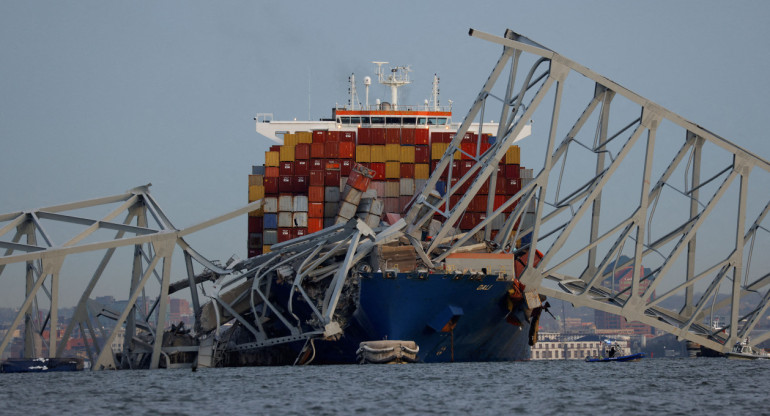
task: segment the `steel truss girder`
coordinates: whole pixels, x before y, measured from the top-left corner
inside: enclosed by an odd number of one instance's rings
[[[502,45],[503,52],[431,179],[415,198],[407,216],[408,231],[422,226],[435,212],[447,217],[435,241],[426,251],[433,263],[441,261],[486,227],[484,240],[492,240],[487,225],[501,215],[507,217],[494,242],[499,252],[509,247],[523,235],[530,234],[529,264],[533,264],[536,249],[544,254],[538,266],[526,268],[520,278],[529,289],[570,302],[623,316],[723,352],[750,335],[751,346],[770,338],[770,331],[756,325],[767,314],[770,294],[768,275],[751,278],[748,272],[753,243],[759,230],[766,230],[762,223],[770,210],[770,198],[766,187],[756,186],[758,172],[770,173],[769,162],[573,61],[510,30],[502,37],[472,30],[469,35]],[[445,251],[436,251],[439,243],[451,231],[484,181],[493,178],[499,161],[525,123],[539,113],[550,120],[541,170],[497,211],[488,203],[487,217]],[[497,145],[475,159],[475,165],[434,205],[427,201],[441,173],[459,147],[465,129],[486,107],[498,78],[507,80]],[[612,215],[613,196],[606,193],[607,183],[620,177],[619,171],[635,166],[625,158],[644,141],[639,184],[628,184],[639,188],[638,205],[625,217],[617,220]],[[715,209],[734,202],[735,248],[723,258],[709,258],[706,266],[701,254],[709,248],[701,242],[696,244],[698,234],[711,231]],[[682,205],[688,216],[683,222],[667,225],[669,232],[650,233],[650,225],[661,223],[653,215],[666,187],[671,187],[672,175],[683,168],[690,181],[680,193],[689,201]],[[556,130],[565,117],[561,115],[562,91],[567,80],[594,84],[584,109],[557,146]],[[595,175],[577,186],[564,179],[570,147],[577,146],[592,153],[596,160]],[[683,145],[673,155],[655,151],[663,121],[682,131]],[[701,180],[702,157],[704,145],[733,161],[708,179]],[[619,99],[636,107],[639,113],[616,132],[609,131],[610,111]],[[729,322],[718,331],[705,322],[707,308],[728,311]],[[629,287],[622,289],[605,286],[605,281],[615,275],[615,270],[631,267]],[[585,145],[577,139],[591,116],[598,119],[593,145]],[[522,58],[531,54],[535,62],[518,87],[513,87]],[[754,222],[746,220],[750,201],[765,205]],[[449,198],[465,182],[472,184],[455,205],[450,207]],[[522,226],[525,210],[533,200],[534,220]],[[589,233],[574,242],[574,232],[588,220]],[[681,294],[685,303],[673,310],[662,307]],[[545,105],[543,99],[555,85],[553,106]],[[719,296],[722,282],[729,282],[729,296]],[[741,300],[755,305],[749,313],[740,310]],[[695,293],[695,286],[710,281],[706,292]],[[504,209],[519,200],[519,206],[506,216]],[[643,272],[646,263],[661,263],[650,272]],[[737,201],[727,197],[728,191],[737,187]],[[554,205],[546,202],[547,192],[556,195]],[[548,69],[539,77],[533,76],[546,62]],[[675,266],[680,259],[686,264],[682,274]],[[667,166],[660,174],[653,172],[653,166]],[[630,256],[620,261],[621,254],[628,249]],[[502,73],[510,60],[510,74]],[[665,145],[675,139],[666,134]],[[524,104],[528,91],[531,98]],[[548,186],[556,184],[555,192]]]
[[[26,264],[27,286],[24,301],[12,324],[15,330],[25,318],[25,333],[33,329],[41,334],[47,329],[50,335],[43,340],[50,357],[61,357],[76,328],[80,329],[94,370],[124,367],[135,368],[138,354],[150,353],[149,368],[157,368],[161,357],[175,351],[183,351],[176,347],[161,347],[168,305],[172,254],[176,245],[184,252],[188,283],[195,281],[192,259],[211,273],[230,274],[232,270],[224,268],[206,259],[189,246],[182,237],[260,208],[263,201],[257,201],[221,216],[182,230],[176,229],[151,195],[148,185],[135,188],[123,194],[43,208],[35,210],[0,215],[0,245],[6,249],[0,258],[0,285],[7,284],[12,276],[3,275],[7,265],[18,263]],[[128,304],[120,313],[108,314],[115,322],[115,327],[108,333],[100,333],[105,329],[94,319],[103,313],[96,310],[90,296],[119,247],[134,247],[134,273],[130,279],[131,285]],[[57,335],[60,285],[67,276],[61,276],[62,266],[70,256],[89,252],[104,252],[103,256],[76,304],[74,314],[60,339]],[[148,306],[147,285],[150,276],[155,276],[159,286],[156,299],[146,316],[136,306],[140,299]],[[110,345],[124,324],[126,333],[122,361],[118,364]],[[54,241],[48,229],[57,229],[62,224],[81,226],[74,234],[61,241]],[[49,299],[49,314],[42,324],[35,319],[39,296]],[[97,219],[79,215],[72,211],[109,209],[107,214]],[[197,285],[189,284],[198,327],[200,318],[200,307],[197,301]],[[25,357],[37,356],[42,352],[33,350],[33,336],[29,335],[25,341]],[[0,342],[0,353],[7,348],[14,334],[11,329]],[[135,337],[137,329],[148,333],[153,341],[147,344]],[[94,234],[100,230],[116,231],[113,239],[104,239],[103,234]],[[17,233],[9,240],[7,234],[15,228]],[[126,219],[120,223],[113,220],[123,215]],[[156,222],[152,225],[147,222],[148,216]],[[98,241],[84,243],[86,237]],[[154,313],[156,317],[154,322],[149,319]],[[42,244],[38,244],[38,236],[42,237]]]

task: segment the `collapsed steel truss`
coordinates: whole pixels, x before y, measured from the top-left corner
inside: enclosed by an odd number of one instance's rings
[[[47,340],[50,357],[61,355],[76,326],[85,337],[93,368],[136,368],[149,359],[149,368],[158,368],[161,359],[177,352],[196,352],[215,365],[220,324],[236,320],[251,333],[251,340],[228,348],[243,351],[289,342],[335,337],[342,330],[334,315],[349,272],[377,246],[407,236],[423,264],[430,268],[471,240],[484,241],[496,251],[529,250],[529,265],[539,249],[544,256],[537,266],[526,268],[520,280],[531,290],[644,323],[722,352],[751,334],[751,345],[770,339],[770,331],[756,329],[768,309],[770,274],[755,276],[748,273],[753,247],[766,229],[762,224],[770,208],[766,188],[750,194],[750,174],[770,172],[769,163],[548,49],[508,30],[503,38],[471,30],[471,35],[503,45],[502,55],[427,185],[415,196],[404,221],[376,232],[357,218],[308,236],[273,246],[274,251],[252,259],[228,262],[225,266],[207,260],[190,247],[183,237],[261,208],[262,200],[192,227],[176,230],[144,186],[116,196],[0,216],[0,247],[7,249],[0,259],[0,279],[7,265],[24,264],[25,299],[0,347],[0,353],[8,347],[15,329],[25,322],[25,356],[33,356],[34,336],[57,326],[61,268],[68,257],[88,252],[105,252],[76,305],[74,316],[61,339],[51,330]],[[550,110],[550,131],[543,141],[543,167],[515,196],[501,203],[494,200],[499,161],[530,120]],[[89,299],[117,248],[133,247],[128,302],[122,311],[109,313]],[[467,129],[478,116],[480,125],[495,102],[499,106],[500,122],[494,146],[478,156],[468,154],[475,166],[455,180],[451,162]],[[170,293],[187,289],[192,303],[200,346],[164,346],[162,335]],[[706,232],[720,202],[735,201],[730,252],[721,257],[697,255],[705,250],[695,237]],[[662,221],[666,232],[652,240],[653,213],[676,172],[684,171],[689,179],[684,195],[686,216],[681,222]],[[584,109],[558,145],[556,141],[566,80],[572,72],[590,83]],[[285,273],[297,297],[303,298],[312,312],[300,319],[292,312],[293,302],[277,306],[270,301],[271,277]],[[454,227],[485,182],[489,183],[487,215],[471,232],[458,234]],[[656,154],[656,136],[664,121],[681,130],[682,147],[672,153]],[[594,165],[585,181],[576,182],[580,172],[565,175],[570,149],[586,149]],[[731,160],[707,180],[701,180],[702,154],[709,147],[729,155]],[[635,107],[636,113],[611,134],[610,111],[619,96]],[[428,246],[411,237],[418,228],[426,228],[437,212],[447,218]],[[620,200],[639,199],[625,215],[621,209],[601,210],[602,204],[622,205],[610,198],[612,181],[626,184]],[[79,226],[80,230],[63,242],[55,241],[43,223],[47,221]],[[186,279],[171,284],[171,258],[176,246],[183,251]],[[101,339],[96,333],[94,315],[112,316],[115,329]],[[635,183],[618,172],[638,168],[628,161],[634,149],[641,149],[641,165]],[[707,312],[729,310],[730,321],[722,328],[713,328]],[[594,115],[597,122],[593,146],[581,142],[584,127]],[[517,90],[516,78],[525,53],[536,56]],[[70,212],[116,205],[98,220]],[[629,287],[615,287],[616,269],[632,269]],[[310,281],[323,281],[323,295],[312,300],[304,285]],[[267,315],[284,328],[281,336],[272,335],[261,325]],[[46,320],[37,319],[38,298],[48,299],[50,306]],[[111,345],[122,327],[126,333],[122,351],[113,351]],[[753,223],[746,222],[750,204],[761,204]],[[510,70],[499,94],[493,88],[510,63]],[[152,275],[157,282],[157,297],[147,296]],[[86,243],[106,231],[115,231],[115,237]],[[447,182],[445,195],[434,192],[439,179]],[[667,164],[660,174],[653,176],[655,162]],[[723,282],[730,285],[730,295],[719,297]],[[737,198],[730,198],[730,185],[737,180]],[[551,93],[554,105],[538,111]],[[202,287],[212,281],[216,288],[209,295]],[[681,294],[682,302],[674,307],[667,304]],[[634,198],[627,198],[633,184],[639,189]],[[203,306],[199,300],[199,292],[211,299]],[[637,144],[646,132],[646,147]],[[752,304],[741,312],[741,302]],[[195,273],[194,261],[204,272]],[[682,269],[676,266],[686,253]]]
[[[748,273],[757,234],[769,231],[762,225],[770,208],[765,174],[770,171],[768,162],[578,64],[510,30],[503,38],[472,30],[469,35],[504,46],[502,54],[436,170],[448,170],[447,191],[437,201],[434,189],[441,178],[435,173],[415,199],[408,215],[409,230],[423,226],[437,212],[446,218],[435,242],[450,234],[479,189],[488,181],[489,193],[486,218],[454,245],[458,247],[480,232],[500,251],[513,251],[517,241],[524,235],[531,265],[537,249],[545,255],[539,265],[527,268],[520,278],[530,289],[582,306],[587,306],[643,323],[722,352],[746,338],[752,346],[770,338],[770,330],[756,327],[766,316],[770,298],[770,273]],[[499,161],[528,121],[540,115],[549,123],[548,137],[542,137],[543,167],[513,198],[493,206],[494,190]],[[478,157],[464,152],[460,144],[472,120],[484,121],[484,112],[501,115],[496,144]],[[569,76],[586,87],[578,90],[585,108],[557,143],[559,125],[571,120],[560,113]],[[709,179],[701,180],[704,148],[727,155]],[[653,215],[665,189],[673,189],[684,197],[663,214]],[[681,141],[679,150],[656,152],[656,136],[662,124],[680,132],[663,136],[665,145]],[[456,151],[476,162],[462,177],[453,172],[451,162]],[[595,163],[583,180],[577,180],[587,169],[569,164],[568,153],[582,150],[589,155],[578,161]],[[436,264],[453,250],[439,252],[436,242],[419,255]],[[610,110],[620,97],[624,99],[620,119],[617,130],[610,130]],[[633,271],[629,287],[616,287],[616,271],[629,268]],[[533,55],[531,68],[524,70],[523,80],[516,84],[520,63],[527,54]],[[596,129],[588,133],[593,145],[581,142],[588,119],[596,118]],[[725,325],[713,327],[713,311],[725,311],[729,318]],[[685,191],[679,191],[672,183],[674,172],[686,174]],[[494,239],[491,235],[490,224],[501,217],[506,220]],[[720,258],[708,250],[716,244],[730,248]],[[510,64],[508,75],[496,96],[493,88]],[[621,192],[608,199],[612,182],[621,182]],[[661,223],[667,232],[651,236],[650,228]],[[639,202],[625,211],[618,207],[629,200]],[[686,212],[681,221],[675,222],[674,210]],[[622,170],[635,172],[632,181],[618,172]],[[729,287],[729,294],[720,296],[722,283]],[[732,204],[731,208],[715,214],[717,207]],[[748,212],[757,213],[753,222],[747,223]],[[653,165],[668,166],[654,175]],[[709,235],[710,241],[703,237],[696,247],[696,235]],[[550,93],[554,105],[542,105]],[[527,154],[527,164],[538,160]],[[768,268],[760,257],[758,267]],[[635,148],[636,162],[629,161]],[[502,108],[497,112],[489,108],[494,105]],[[504,212],[514,205],[513,213]]]

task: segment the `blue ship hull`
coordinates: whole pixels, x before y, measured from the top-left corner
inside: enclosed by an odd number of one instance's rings
[[[30,359],[22,358],[13,358],[5,361],[0,364],[0,373],[17,373],[40,372],[82,371],[84,367],[84,361],[80,358],[34,358]]]
[[[360,342],[385,339],[415,341],[419,347],[418,361],[427,363],[436,362],[469,362],[526,360],[530,358],[530,348],[528,344],[529,325],[515,326],[505,321],[509,312],[506,306],[507,292],[514,282],[497,280],[498,275],[486,275],[480,278],[440,274],[394,273],[386,276],[382,273],[363,273],[360,281],[358,305],[341,339],[334,341],[316,341],[314,363],[322,364],[339,363],[354,363]]]

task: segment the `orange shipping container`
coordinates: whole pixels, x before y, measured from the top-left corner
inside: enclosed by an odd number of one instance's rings
[[[382,163],[386,162],[385,153],[385,145],[372,145],[370,154],[371,158],[371,163]]]
[[[341,141],[339,147],[339,157],[343,159],[353,159],[355,156],[355,143],[347,141]],[[348,133],[350,132],[345,132]]]
[[[355,160],[359,163],[371,163],[371,145],[357,145],[356,148],[356,156]]]
[[[394,161],[400,161],[401,155],[401,149],[400,151],[401,146],[398,144],[387,144],[383,147],[385,147],[385,162]]]
[[[394,161],[387,161],[386,164],[385,175],[386,179],[400,179],[400,162]]]
[[[324,202],[324,186],[309,186],[308,191],[308,202]]]
[[[308,227],[308,233],[314,233],[323,229],[323,218],[308,218],[308,224],[307,229]]]
[[[272,167],[278,167],[279,165],[280,159],[280,155],[278,151],[268,151],[266,152],[265,153],[265,166]]]

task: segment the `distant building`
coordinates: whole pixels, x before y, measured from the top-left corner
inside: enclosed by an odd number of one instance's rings
[[[531,360],[584,360],[587,356],[600,356],[604,347],[602,337],[594,335],[583,336],[577,339],[557,333],[540,333],[538,342],[531,348]],[[627,337],[612,337],[621,347],[620,355],[627,355],[631,353]]]
[[[634,334],[639,335],[651,336],[655,334],[654,328],[648,325],[638,322],[628,322],[621,316],[602,311],[596,310],[594,313],[595,324],[597,330],[623,330],[632,329]],[[633,279],[633,268],[630,266],[615,269],[614,278],[611,277],[604,280],[603,285],[608,288],[613,288],[617,291],[622,291],[631,287]],[[639,294],[644,294],[652,280],[646,280],[639,283]],[[650,273],[650,269],[646,268],[642,268],[640,275],[644,276]],[[625,263],[629,258],[625,256],[621,256],[617,263]],[[613,265],[609,265],[604,273],[612,273]],[[651,297],[654,299],[654,292]]]

